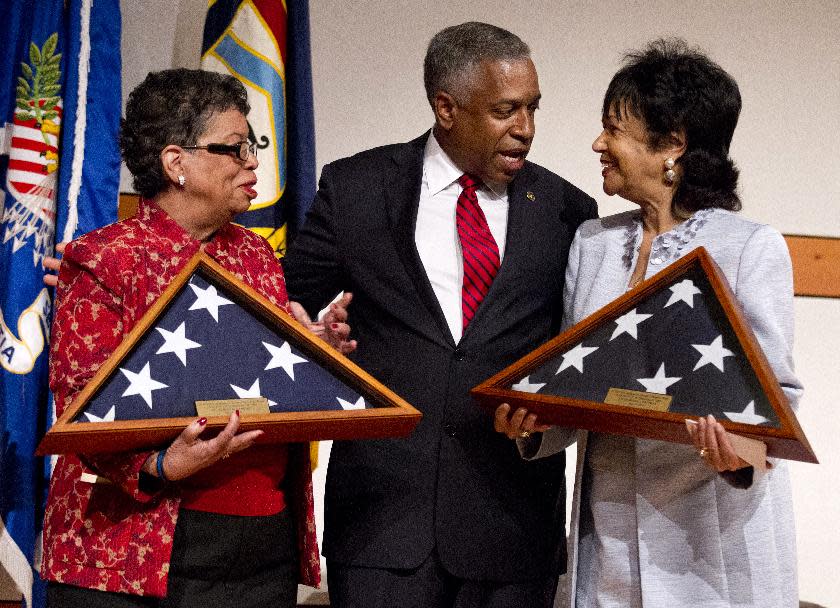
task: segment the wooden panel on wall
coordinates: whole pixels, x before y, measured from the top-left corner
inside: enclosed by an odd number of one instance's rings
[[[133,216],[136,212],[139,201],[139,195],[131,193],[120,193],[118,209],[118,219],[121,220]]]
[[[840,238],[791,235],[785,235],[793,263],[794,279],[794,290],[796,295],[835,298],[840,298]]]
[[[786,235],[785,238],[789,247],[793,264],[795,293],[797,296],[840,297],[840,238]],[[139,200],[139,194],[121,193],[117,218],[124,219],[135,214]]]

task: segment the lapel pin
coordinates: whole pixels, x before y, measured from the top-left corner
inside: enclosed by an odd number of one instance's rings
[[[526,198],[531,201],[535,201],[536,199],[536,197],[534,193],[530,191],[529,191],[527,192],[526,193]]]

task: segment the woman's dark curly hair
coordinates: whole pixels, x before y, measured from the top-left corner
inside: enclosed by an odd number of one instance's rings
[[[246,115],[249,111],[246,89],[235,77],[205,71],[180,68],[149,73],[145,80],[130,93],[121,127],[120,146],[124,160],[133,177],[134,188],[145,198],[151,198],[165,189],[168,183],[161,164],[160,153],[169,144],[184,146],[195,145],[213,115],[235,109]]]
[[[605,118],[612,111],[620,119],[624,110],[644,121],[649,137],[649,146],[654,150],[661,149],[673,132],[685,132],[686,151],[677,161],[682,173],[673,196],[672,209],[677,217],[687,217],[699,209],[715,207],[736,211],[742,207],[737,192],[738,171],[729,155],[729,148],[742,105],[738,85],[731,76],[699,50],[688,46],[684,40],[676,38],[654,40],[644,50],[626,54],[624,67],[614,76],[605,94],[602,112]]]

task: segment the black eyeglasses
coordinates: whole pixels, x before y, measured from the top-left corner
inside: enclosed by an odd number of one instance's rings
[[[217,154],[233,154],[240,160],[247,161],[251,154],[257,157],[257,146],[255,142],[242,141],[235,144],[228,144],[212,143],[201,146],[180,146],[184,149],[202,149],[206,150],[210,153]]]

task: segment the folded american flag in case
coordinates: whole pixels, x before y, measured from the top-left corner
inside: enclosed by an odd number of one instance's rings
[[[271,412],[358,409],[366,407],[364,398],[295,347],[275,329],[236,302],[235,298],[222,287],[211,284],[199,273],[194,273],[156,321],[121,362],[116,371],[88,403],[76,422],[96,422],[153,418],[170,418],[196,415],[195,401],[265,396]]]

